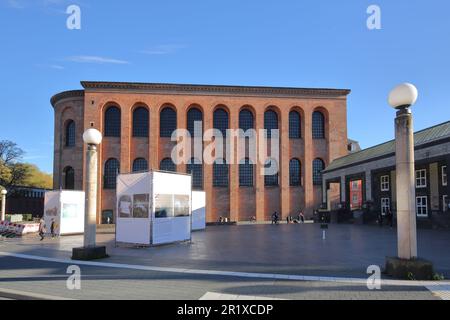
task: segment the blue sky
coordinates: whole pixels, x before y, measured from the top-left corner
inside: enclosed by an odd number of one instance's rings
[[[155,82],[345,88],[353,90],[348,101],[348,135],[367,147],[392,138],[394,110],[387,105],[386,98],[390,89],[398,83],[407,81],[415,84],[419,90],[419,99],[414,109],[416,130],[450,120],[449,88],[450,58],[450,2],[445,0],[373,0],[259,1],[253,0],[131,1],[81,0],[0,0],[0,90],[1,112],[0,139],[14,140],[27,152],[25,160],[34,163],[47,172],[52,172],[53,150],[53,112],[48,99],[57,92],[80,88],[79,80]],[[65,9],[71,4],[80,5],[82,15],[81,30],[67,30]],[[382,30],[370,30],[366,27],[367,7],[376,3],[381,9]]]

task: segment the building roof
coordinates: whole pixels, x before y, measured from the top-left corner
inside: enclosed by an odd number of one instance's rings
[[[84,90],[75,90],[62,92],[55,95],[50,99],[53,106],[59,101],[66,98],[83,97],[85,91],[116,92],[131,92],[161,94],[181,94],[204,95],[224,95],[247,96],[283,97],[306,98],[323,98],[344,99],[352,91],[348,89],[312,88],[278,87],[258,86],[242,86],[220,85],[179,84],[167,83],[146,83],[124,82],[83,81],[80,82]]]
[[[163,93],[167,92],[172,93],[209,94],[218,95],[222,94],[229,95],[265,95],[270,96],[277,95],[298,97],[296,96],[323,97],[346,97],[351,91],[347,89],[311,88],[279,87],[253,86],[210,85],[188,84],[158,83],[145,83],[123,82],[105,82],[83,81],[80,84],[87,90],[112,91],[137,91]]]
[[[395,143],[394,139],[389,141],[360,151],[355,152],[343,157],[335,159],[324,171],[324,173],[337,170],[346,167],[381,158],[389,157],[395,155]],[[450,121],[449,121],[415,132],[414,135],[415,148],[444,139],[450,138]]]

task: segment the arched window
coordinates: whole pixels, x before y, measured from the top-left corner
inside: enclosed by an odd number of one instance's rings
[[[228,181],[229,177],[228,172],[228,166],[225,160],[226,159],[219,159],[214,162],[213,167],[213,186],[216,187],[228,187]]]
[[[313,184],[316,185],[321,185],[322,183],[322,172],[324,169],[324,163],[322,159],[316,158],[313,162]]]
[[[175,172],[176,172],[176,166],[174,162],[173,162],[171,158],[164,158],[160,163],[160,170],[164,171]]]
[[[213,123],[214,129],[218,129],[222,133],[223,137],[226,137],[226,130],[229,128],[229,124],[228,115],[227,111],[222,108],[221,108],[214,110],[213,119]]]
[[[149,112],[147,108],[143,107],[137,107],[133,112],[133,137],[148,137],[149,135]]]
[[[166,107],[161,110],[160,115],[160,137],[171,137],[172,133],[176,130],[177,126],[177,114],[175,110],[170,107]]]
[[[254,127],[254,119],[253,114],[250,110],[246,109],[244,109],[240,111],[239,116],[239,128],[243,130],[244,132],[250,129],[253,129]]]
[[[194,107],[190,109],[189,110],[187,114],[187,129],[192,137],[194,137],[195,131],[195,125],[197,122],[197,125],[201,124],[202,128],[197,134],[198,137],[201,137],[203,133],[203,117],[202,112],[199,108]]]
[[[244,158],[239,164],[239,185],[242,187],[251,187],[254,185],[253,176],[254,170],[253,165],[248,158]]]
[[[119,108],[114,106],[108,108],[105,112],[104,127],[104,133],[105,137],[120,137],[121,135],[121,112]]]
[[[264,117],[264,127],[267,131],[267,138],[271,138],[272,132],[271,134],[271,130],[275,130],[278,129],[278,116],[276,112],[272,110],[269,110],[265,112]]]
[[[189,162],[186,167],[188,173],[192,175],[192,185],[193,189],[202,190],[203,188],[203,168],[202,164],[199,159],[191,158]]]
[[[110,158],[105,162],[104,169],[104,189],[115,189],[116,187],[116,182],[117,176],[120,171],[120,164],[118,160],[114,158]]]
[[[290,178],[289,177],[290,182],[290,186],[301,186],[301,164],[299,160],[295,158],[290,160],[289,168]]]
[[[265,164],[264,169],[265,167],[265,174],[264,176],[265,186],[278,186],[278,166],[277,162],[273,159],[268,159]]]
[[[292,139],[297,139],[301,138],[301,118],[299,112],[295,111],[291,111],[289,114],[289,138]]]
[[[138,158],[133,161],[132,171],[134,172],[147,171],[148,169],[148,163],[146,159],[142,158]]]
[[[73,147],[75,146],[76,138],[76,130],[75,123],[73,120],[69,120],[66,124],[65,133],[65,146],[68,147]]]
[[[65,168],[64,167],[63,173],[64,171],[64,184],[63,189],[68,190],[74,190],[75,188],[74,184],[75,176],[75,172],[73,168],[69,166]]]
[[[323,114],[319,111],[315,111],[313,114],[312,121],[312,135],[314,139],[321,139],[325,138],[325,133],[324,118]]]

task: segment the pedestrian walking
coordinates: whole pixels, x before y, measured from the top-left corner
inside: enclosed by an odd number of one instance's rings
[[[272,224],[278,224],[278,213],[275,211],[272,215]]]
[[[39,226],[39,236],[41,237],[40,241],[44,240],[46,231],[46,227],[45,222],[43,218],[41,218]]]
[[[299,215],[300,219],[301,222],[304,223],[305,219],[303,211],[300,211]]]

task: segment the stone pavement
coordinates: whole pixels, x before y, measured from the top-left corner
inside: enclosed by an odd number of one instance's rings
[[[93,265],[80,265],[82,272],[82,290],[69,291],[66,287],[66,267],[74,262],[69,261],[71,248],[82,244],[82,236],[74,236],[40,242],[34,236],[0,242],[0,252],[47,257],[51,261],[41,261],[11,256],[0,255],[0,290],[17,290],[67,298],[144,299],[199,299],[209,292],[213,293],[240,296],[255,296],[285,299],[433,299],[437,298],[423,285],[393,284],[388,281],[382,284],[382,290],[368,290],[365,284],[366,268],[373,264],[383,266],[385,255],[394,255],[396,235],[393,229],[367,226],[331,225],[324,241],[318,225],[285,225],[227,226],[209,227],[206,231],[194,232],[192,242],[151,248],[115,248],[114,235],[98,234],[98,241],[107,245],[111,257]],[[448,277],[450,273],[449,232],[419,229],[419,252],[422,257],[430,259],[435,263],[436,269]],[[363,278],[360,282],[338,281],[326,277],[342,277]],[[234,276],[236,272],[242,274],[249,273],[253,276]],[[315,276],[314,281],[297,281],[308,279],[308,276]],[[254,273],[264,273],[268,276],[255,276]],[[447,288],[442,294],[449,293]],[[119,264],[111,267],[107,264]],[[286,275],[298,275],[293,278]]]

